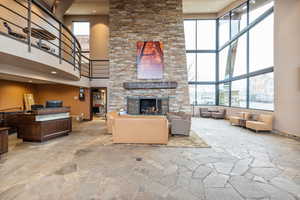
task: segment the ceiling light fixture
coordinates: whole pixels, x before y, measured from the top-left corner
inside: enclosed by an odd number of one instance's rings
[[[31,83],[34,81],[30,80],[27,82]]]
[[[57,72],[56,71],[52,71],[51,74],[57,74]]]

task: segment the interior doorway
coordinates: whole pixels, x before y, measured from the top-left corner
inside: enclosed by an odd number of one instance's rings
[[[105,119],[105,116],[107,112],[107,88],[101,87],[99,88],[91,88],[91,119]]]

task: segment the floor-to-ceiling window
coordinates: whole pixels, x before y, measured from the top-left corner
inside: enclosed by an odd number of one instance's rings
[[[198,105],[219,105],[244,108],[270,110],[274,110],[273,54],[273,44],[274,24],[273,8],[274,4],[273,0],[250,0],[235,8],[216,20],[185,20],[185,26],[189,80],[191,100],[191,104]]]
[[[90,22],[85,21],[82,21],[78,22],[73,22],[72,26],[73,32],[74,36],[75,35],[81,46],[82,51],[83,55],[84,55],[89,58],[90,50]]]
[[[190,98],[191,104],[198,105],[216,105],[216,57],[217,53],[216,48],[216,20],[185,20],[184,26],[185,26],[186,45],[187,53],[187,63],[188,77],[190,93]]]

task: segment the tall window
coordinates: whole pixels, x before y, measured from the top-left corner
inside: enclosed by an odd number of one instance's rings
[[[185,20],[185,29],[187,56],[187,63],[190,88],[191,104],[202,105],[219,105],[255,109],[274,110],[274,82],[273,78],[274,64],[273,46],[274,24],[274,17],[273,12],[274,0],[250,0],[235,8],[216,20]],[[216,33],[219,37],[216,41]]]
[[[263,75],[255,76],[250,78],[250,108],[257,109],[273,110],[274,108],[274,80],[273,73],[268,73]]]
[[[273,75],[273,36],[274,32],[273,28],[274,24],[273,7],[273,0],[249,0],[248,2],[232,10],[219,19],[219,40],[220,42],[218,55],[219,59],[218,67],[219,71],[219,81],[226,82],[219,85],[219,105],[246,108],[273,110],[273,100],[274,96]],[[227,30],[228,26],[228,16],[230,16],[229,25],[229,30]],[[226,37],[231,39],[224,43]],[[226,35],[229,31],[230,37]]]
[[[273,62],[274,57],[273,55],[274,43],[273,36],[274,18],[273,14],[271,14],[261,22],[253,28],[250,30],[249,35],[250,42],[249,49],[250,72],[251,72],[263,69],[269,67],[273,67],[274,63]]]
[[[224,45],[225,43],[229,41],[230,37],[230,16],[231,15],[227,14],[226,15],[220,18],[219,21],[219,45],[220,47]]]
[[[190,100],[191,104],[198,105],[215,105],[216,101],[216,59],[216,20],[185,20],[184,25],[185,29],[185,33],[187,56],[187,63],[188,79],[190,86],[190,96],[192,99]]]
[[[89,57],[90,45],[90,22],[73,22],[73,33],[76,37],[81,45],[82,51],[85,55]]]

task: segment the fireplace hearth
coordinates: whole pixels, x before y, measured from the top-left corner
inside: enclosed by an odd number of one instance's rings
[[[169,98],[167,97],[168,98],[144,97],[128,97],[127,100],[127,110],[128,114],[137,115],[165,115],[169,110]]]

